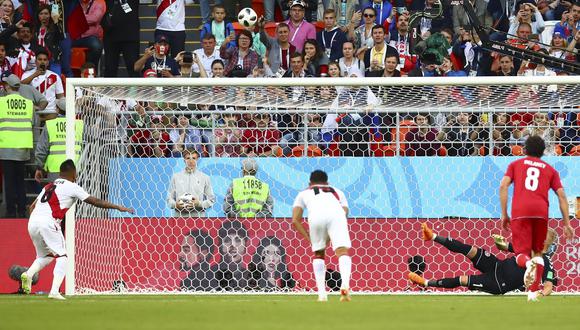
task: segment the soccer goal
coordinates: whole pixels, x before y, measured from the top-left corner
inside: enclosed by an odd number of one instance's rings
[[[522,146],[528,135],[539,134],[547,141],[546,160],[560,172],[574,213],[580,193],[580,151],[579,136],[580,76],[547,77],[391,78],[211,79],[67,79],[67,155],[73,158],[75,143],[82,142],[82,154],[78,162],[79,182],[90,194],[136,209],[133,218],[80,203],[66,218],[66,236],[70,263],[66,280],[66,294],[218,292],[238,293],[275,292],[310,292],[315,289],[309,245],[291,227],[292,204],[297,193],[308,186],[309,173],[318,168],[328,172],[330,183],[344,191],[350,204],[349,227],[352,243],[353,271],[351,285],[354,292],[377,293],[401,293],[418,291],[406,280],[409,270],[421,272],[429,279],[478,273],[464,257],[420,238],[420,223],[427,222],[436,232],[485,249],[503,259],[510,255],[496,250],[490,235],[500,233],[498,185],[510,161],[523,154]],[[254,156],[258,167],[255,177],[268,185],[273,207],[264,210],[266,217],[248,218],[232,213],[225,196],[233,180],[242,176],[242,159]],[[185,171],[184,150],[196,151],[199,157],[195,170],[208,176],[211,186],[196,197],[201,203],[192,211],[176,211],[175,203],[187,200],[186,194],[178,194],[171,189],[172,175]],[[559,281],[556,292],[575,293],[580,291],[580,239],[566,241],[561,235],[557,252],[552,257]],[[339,288],[338,263],[329,247],[327,282],[329,289]],[[557,198],[551,195],[550,225],[561,234]],[[75,141],[75,120],[83,120],[83,141]],[[579,222],[571,221],[580,237]]]

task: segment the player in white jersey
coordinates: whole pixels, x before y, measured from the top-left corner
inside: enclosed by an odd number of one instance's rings
[[[302,236],[311,243],[314,254],[313,267],[319,297],[318,301],[327,301],[327,297],[325,281],[325,250],[329,240],[339,260],[339,269],[341,276],[341,296],[340,301],[350,301],[350,279],[352,264],[349,252],[351,245],[347,222],[348,206],[344,193],[338,189],[328,185],[328,176],[324,171],[316,170],[310,174],[310,184],[308,188],[297,195],[293,205],[293,225]],[[308,221],[310,232],[305,229],[301,222],[304,209],[308,209]]]
[[[32,279],[34,275],[56,259],[56,263],[53,273],[53,282],[48,298],[65,300],[59,292],[60,287],[65,276],[67,265],[67,255],[64,238],[60,224],[69,208],[78,200],[88,203],[100,208],[115,209],[124,212],[134,213],[134,210],[105,201],[89,195],[85,190],[75,183],[77,177],[76,168],[72,160],[65,160],[60,167],[60,177],[53,182],[46,185],[31,206],[31,213],[28,225],[28,231],[36,250],[36,258],[28,270],[21,275],[22,290],[26,293],[30,293]]]

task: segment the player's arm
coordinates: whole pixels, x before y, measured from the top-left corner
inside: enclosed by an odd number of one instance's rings
[[[545,296],[549,296],[553,291],[553,282],[549,281],[545,281],[543,284],[543,288],[541,292],[542,295]]]
[[[38,200],[38,196],[32,203],[29,207],[29,214],[33,214],[32,213],[35,208],[36,204]]]
[[[508,201],[508,190],[510,185],[512,181],[509,176],[504,176],[501,181],[499,191],[500,198],[501,214],[502,225],[505,230],[509,230],[510,219],[508,213],[507,209]]]
[[[293,208],[292,221],[293,225],[298,232],[310,243],[310,239],[308,231],[305,229],[302,223],[303,213],[303,209],[300,207],[296,206]]]
[[[574,232],[570,224],[569,213],[569,207],[566,194],[563,188],[560,188],[556,191],[557,197],[558,195],[559,207],[562,215],[564,234],[567,239],[572,239],[574,235]]]
[[[100,208],[109,209],[114,209],[118,210],[122,212],[128,212],[132,214],[136,213],[135,212],[133,208],[127,208],[121,205],[117,205],[109,202],[105,200],[102,200],[93,196],[90,196],[83,201],[87,203]]]

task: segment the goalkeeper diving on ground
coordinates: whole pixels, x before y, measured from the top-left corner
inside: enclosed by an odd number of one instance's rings
[[[435,233],[424,222],[421,226],[422,230],[422,240],[427,241],[433,241],[446,247],[449,251],[465,255],[481,273],[476,275],[466,275],[432,280],[428,280],[413,272],[408,273],[408,277],[411,282],[423,287],[435,287],[451,289],[462,286],[472,290],[486,292],[492,294],[502,294],[519,289],[524,290],[524,277],[525,269],[517,265],[515,256],[502,260],[484,249],[466,244],[450,237],[444,237]],[[542,279],[543,288],[540,292],[540,296],[546,296],[552,293],[553,287],[558,283],[550,258],[556,251],[558,243],[558,236],[555,230],[549,229],[544,245],[543,256],[545,266]],[[514,252],[504,238],[498,235],[493,235],[496,246],[501,250]]]

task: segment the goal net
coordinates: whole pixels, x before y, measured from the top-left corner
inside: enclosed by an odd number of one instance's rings
[[[71,260],[66,283],[67,294],[193,292],[310,292],[315,289],[310,245],[291,228],[292,204],[297,193],[307,187],[309,174],[317,168],[328,172],[330,184],[344,191],[350,205],[349,220],[353,264],[351,286],[354,292],[383,293],[419,291],[406,278],[410,270],[432,279],[479,273],[468,259],[435,243],[421,241],[420,224],[426,222],[437,233],[483,248],[501,259],[512,257],[494,247],[492,233],[510,235],[500,230],[498,185],[509,163],[523,154],[522,145],[529,135],[542,135],[547,145],[545,160],[559,171],[569,198],[573,217],[580,194],[580,139],[579,135],[580,77],[474,77],[466,78],[416,78],[206,79],[67,79],[67,109],[67,154],[74,155],[74,119],[83,121],[84,128],[78,181],[91,195],[136,209],[134,216],[79,203],[66,220],[67,243]],[[580,291],[580,239],[566,240],[562,235],[557,198],[551,194],[550,225],[560,234],[557,252],[551,257],[559,280],[555,291],[573,293]],[[267,186],[272,202],[256,201],[258,217],[248,217],[228,191],[234,179],[242,177],[242,160],[252,157],[258,166],[245,167]],[[337,260],[329,247],[327,254],[327,287],[335,291],[340,285]],[[578,220],[572,221],[578,238]]]

